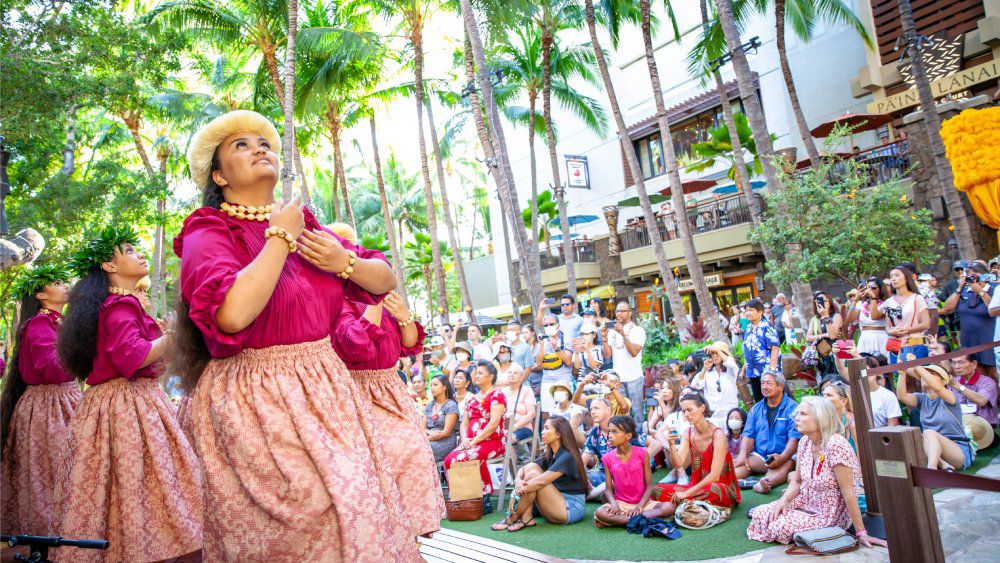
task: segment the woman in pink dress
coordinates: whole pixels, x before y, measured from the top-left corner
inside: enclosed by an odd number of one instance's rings
[[[392,290],[379,305],[367,305],[361,302],[347,302],[337,321],[333,336],[334,347],[347,366],[361,395],[370,405],[375,440],[383,445],[389,467],[394,475],[398,489],[405,492],[407,513],[414,536],[427,536],[440,529],[440,520],[445,517],[444,502],[433,453],[424,428],[424,423],[396,369],[400,356],[421,354],[425,333],[423,327],[415,320],[406,303],[396,292]]]
[[[469,400],[461,419],[460,442],[458,447],[445,458],[444,462],[446,471],[456,462],[478,460],[483,487],[483,514],[490,514],[493,510],[489,495],[493,493],[492,479],[487,468],[487,461],[504,456],[506,444],[506,429],[503,423],[506,408],[506,399],[502,391],[494,386],[498,376],[494,363],[484,360],[477,363],[474,378],[479,391]]]
[[[866,547],[877,545],[885,546],[884,541],[867,536],[858,503],[856,485],[860,472],[858,458],[842,434],[840,418],[831,402],[823,397],[804,397],[796,417],[796,427],[803,436],[797,449],[797,469],[789,475],[789,484],[778,500],[752,509],[747,535],[753,541],[791,543],[794,533],[833,526],[847,529],[853,524],[855,534]]]
[[[20,317],[14,343],[13,355],[0,398],[0,442],[3,446],[0,482],[3,532],[9,534],[51,535],[54,495],[58,457],[69,434],[69,422],[82,397],[79,385],[59,362],[56,350],[56,341],[62,319],[61,312],[67,300],[69,273],[56,265],[39,265],[24,271],[16,281],[11,293],[20,300]]]
[[[202,546],[202,495],[200,471],[195,454],[176,420],[176,411],[157,381],[163,370],[161,359],[169,343],[156,322],[146,314],[133,292],[138,280],[148,274],[148,263],[135,247],[138,236],[129,227],[105,229],[101,237],[76,253],[72,265],[79,278],[70,294],[66,315],[57,342],[59,357],[68,372],[89,384],[73,417],[56,486],[56,506],[53,518],[54,533],[64,537],[108,539],[110,547],[104,551],[61,548],[56,559],[75,561],[148,562],[180,557],[199,551]]]
[[[203,192],[203,207],[188,216],[173,246],[181,261],[181,299],[178,305],[176,366],[191,402],[195,446],[205,472],[205,561],[420,561],[417,545],[382,446],[374,437],[369,403],[361,396],[331,342],[331,333],[346,300],[375,304],[396,285],[396,278],[382,254],[352,245],[326,230],[297,200],[274,202],[273,195],[278,178],[278,135],[272,123],[258,113],[240,110],[224,114],[203,127],[192,139],[189,160],[193,180]]]

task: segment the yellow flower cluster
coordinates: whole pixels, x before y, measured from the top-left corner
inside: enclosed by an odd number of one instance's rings
[[[965,192],[976,215],[985,223],[993,228],[1000,228],[1000,107],[990,107],[985,109],[968,109],[943,123],[941,132],[947,155],[953,169],[955,188]]]
[[[965,191],[1000,178],[1000,107],[991,107],[984,109],[966,109],[956,116],[944,122],[941,131],[948,158],[952,165],[956,188]]]

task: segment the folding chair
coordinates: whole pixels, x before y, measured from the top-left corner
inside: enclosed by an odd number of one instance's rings
[[[541,414],[541,404],[537,402],[535,406],[534,421],[531,436],[515,442],[513,440],[513,432],[511,427],[513,423],[514,415],[507,422],[506,444],[505,453],[503,458],[498,501],[498,510],[503,507],[508,483],[512,485],[521,465],[515,452],[515,446],[531,444],[530,453],[530,459],[535,459],[539,441],[539,430]]]

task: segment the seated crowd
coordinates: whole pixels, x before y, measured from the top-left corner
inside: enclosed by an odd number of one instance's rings
[[[647,335],[627,301],[616,303],[612,318],[605,318],[605,303],[595,298],[580,312],[573,296],[563,295],[556,315],[543,301],[535,326],[512,321],[486,339],[478,326],[440,326],[421,356],[399,366],[425,422],[434,457],[447,470],[454,462],[479,461],[484,515],[493,511],[494,481],[487,464],[499,464],[511,444],[518,468],[506,513],[491,529],[513,532],[537,525],[537,516],[552,524],[573,524],[585,519],[587,502],[599,503],[592,520],[597,527],[623,527],[635,517],[668,520],[697,501],[727,515],[741,503],[741,489],[767,495],[780,488],[776,501],[750,509],[748,536],[757,541],[789,543],[796,532],[835,525],[849,530],[865,545],[885,543],[867,536],[861,516],[866,504],[857,451],[859,440],[845,363],[848,358],[862,358],[869,368],[945,354],[955,345],[965,348],[996,341],[1000,306],[995,275],[985,276],[986,264],[956,263],[957,283],[939,290],[927,274],[918,277],[908,263],[894,268],[885,279],[873,276],[841,299],[815,291],[810,325],[803,330],[796,304],[780,294],[768,304],[757,298],[741,304],[727,323],[735,344],[714,341],[689,357],[672,359],[656,370],[643,369],[642,354]],[[968,469],[980,448],[997,446],[993,436],[998,424],[996,350],[985,350],[914,368],[863,378],[870,397],[872,428],[905,424],[921,428],[928,467],[949,470]],[[526,445],[536,437],[541,454],[531,460]],[[806,386],[802,402],[794,400],[794,388]],[[653,473],[662,469],[667,476],[654,480]]]

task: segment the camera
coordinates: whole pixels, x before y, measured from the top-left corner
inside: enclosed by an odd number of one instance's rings
[[[967,284],[974,283],[979,283],[981,279],[980,274],[976,272],[968,272],[965,277],[965,281]]]

